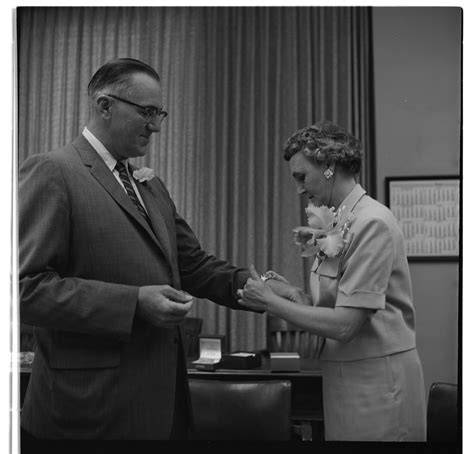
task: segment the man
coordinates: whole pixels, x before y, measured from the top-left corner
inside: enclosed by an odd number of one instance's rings
[[[36,355],[22,411],[22,427],[28,435],[43,439],[185,439],[190,421],[189,393],[179,325],[193,305],[191,294],[238,310],[236,290],[244,285],[249,273],[205,253],[188,225],[179,215],[163,183],[156,177],[141,182],[135,180],[128,159],[146,155],[151,134],[159,132],[164,116],[159,76],[150,66],[133,59],[119,59],[108,62],[96,72],[88,85],[91,113],[88,125],[71,144],[59,150],[32,156],[22,164],[19,177],[20,314],[22,322],[35,326]]]

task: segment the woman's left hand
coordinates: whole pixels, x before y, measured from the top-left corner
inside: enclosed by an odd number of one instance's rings
[[[260,310],[267,310],[268,302],[276,295],[270,287],[263,282],[253,265],[250,266],[251,277],[247,281],[243,289],[239,289],[237,292],[240,297],[238,302],[243,305],[250,308]]]

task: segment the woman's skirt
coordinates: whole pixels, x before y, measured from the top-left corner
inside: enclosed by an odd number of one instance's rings
[[[383,357],[352,361],[321,361],[323,384],[323,395],[325,439],[341,441],[426,441],[426,413],[424,381],[420,360],[416,349]]]

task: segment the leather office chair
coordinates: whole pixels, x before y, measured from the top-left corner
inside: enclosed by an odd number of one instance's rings
[[[427,442],[457,442],[457,437],[458,417],[457,413],[458,407],[457,386],[456,384],[436,382],[430,386],[427,410]]]
[[[195,440],[291,440],[291,382],[287,380],[234,381],[189,378],[194,425],[194,431],[190,437]]]

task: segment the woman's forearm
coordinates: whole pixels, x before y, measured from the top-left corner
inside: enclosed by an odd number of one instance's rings
[[[366,319],[368,311],[366,309],[347,307],[338,307],[332,308],[313,306],[311,297],[305,294],[299,289],[287,283],[277,281],[264,283],[254,269],[250,269],[253,275],[247,282],[244,289],[238,291],[240,298],[239,302],[248,307],[252,307],[256,304],[260,305],[272,315],[282,318],[306,331],[343,342],[347,342],[355,336]]]
[[[268,280],[266,283],[276,294],[284,299],[300,304],[311,305],[312,303],[312,298],[304,293],[301,289],[288,283],[283,282],[274,280]]]
[[[364,309],[345,307],[327,308],[297,304],[276,294],[267,305],[267,312],[277,317],[282,318],[306,331],[343,342],[348,342],[355,336],[366,319],[367,311]]]

